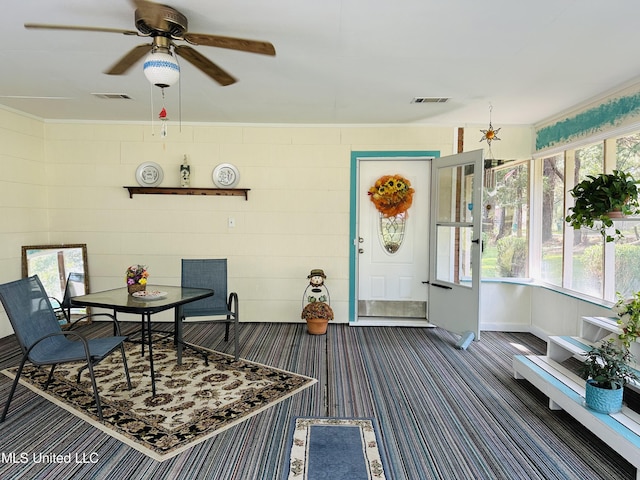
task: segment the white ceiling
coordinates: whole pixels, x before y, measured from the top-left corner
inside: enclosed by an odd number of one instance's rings
[[[195,48],[238,79],[237,83],[223,88],[183,60],[180,84],[167,88],[165,103],[170,119],[191,122],[291,123],[302,124],[487,124],[491,105],[493,125],[533,124],[618,87],[635,83],[640,76],[640,2],[636,0],[541,0],[531,1],[497,0],[489,2],[474,0],[165,0],[189,18],[189,31],[270,41],[278,53],[273,57],[203,46]],[[101,73],[137,44],[148,43],[148,39],[111,33],[24,29],[24,22],[107,27],[135,30],[133,3],[129,0],[18,0],[4,3],[4,46],[0,51],[0,104],[46,119],[145,121],[156,118],[161,106],[160,89],[150,86],[142,72],[142,61],[121,77]],[[451,98],[444,104],[411,104],[415,96]],[[133,100],[109,100],[94,98],[91,93],[125,93]]]

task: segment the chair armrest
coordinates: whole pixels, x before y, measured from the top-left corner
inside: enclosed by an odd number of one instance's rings
[[[227,307],[229,311],[233,312],[234,316],[236,316],[237,318],[238,312],[238,296],[236,292],[231,292],[228,299],[227,303]]]
[[[118,321],[113,314],[105,313],[89,313],[91,314],[84,315],[71,322],[68,329],[71,329],[79,322],[86,319],[94,317],[103,316],[110,318],[114,323],[116,335],[120,336],[120,326]]]
[[[55,301],[57,303],[58,307],[53,306],[53,303],[52,306],[54,309],[59,308],[61,309],[62,307],[62,302],[58,299],[55,297],[49,296],[48,298],[51,304],[51,300]]]

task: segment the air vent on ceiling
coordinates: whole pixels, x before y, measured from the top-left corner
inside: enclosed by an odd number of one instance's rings
[[[443,103],[447,102],[450,98],[442,97],[414,97],[411,102],[412,103]]]
[[[132,98],[128,95],[123,93],[93,93],[91,94],[99,98],[106,99],[130,99]]]

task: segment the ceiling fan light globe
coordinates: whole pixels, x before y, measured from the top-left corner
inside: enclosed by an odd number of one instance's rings
[[[152,52],[147,55],[144,61],[143,71],[148,81],[154,85],[162,88],[170,86],[176,83],[179,78],[180,68],[177,62],[173,56],[167,53],[159,52]]]

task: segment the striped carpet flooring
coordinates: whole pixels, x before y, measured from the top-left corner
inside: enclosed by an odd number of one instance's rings
[[[158,463],[92,427],[26,389],[19,386],[6,422],[0,425],[0,479],[107,479],[122,478],[153,479],[280,480],[284,474],[291,421],[296,416],[371,417],[377,420],[386,453],[388,478],[397,480],[448,479],[635,479],[634,468],[565,413],[548,411],[546,398],[527,382],[513,380],[511,365],[513,354],[543,354],[546,344],[530,334],[486,332],[464,352],[452,347],[458,338],[440,329],[373,327],[352,327],[342,324],[330,324],[327,336],[308,336],[305,324],[240,324],[240,357],[319,379],[314,386],[233,428],[165,462]],[[186,340],[229,353],[231,346],[222,342],[222,325],[187,325]],[[18,348],[12,336],[0,340],[0,369],[18,364]],[[72,463],[40,461],[32,455],[71,453]],[[109,325],[94,324],[81,329],[93,335],[109,334]],[[0,402],[5,402],[10,386],[9,378],[0,378]],[[75,463],[76,454],[91,458],[96,463]],[[138,324],[128,324],[124,330],[137,328]],[[28,460],[21,462],[22,453]]]

